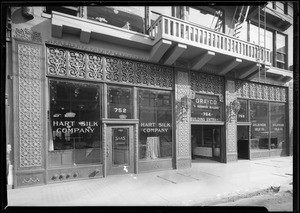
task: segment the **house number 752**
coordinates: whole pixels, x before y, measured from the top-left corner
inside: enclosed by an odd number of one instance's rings
[[[115,112],[122,113],[126,113],[126,108],[114,108]]]

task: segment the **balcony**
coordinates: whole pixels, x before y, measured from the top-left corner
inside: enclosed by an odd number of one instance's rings
[[[236,78],[247,78],[251,75],[256,74],[260,65],[265,63],[269,68],[270,64],[270,50],[258,47],[258,46],[224,34],[172,17],[162,15],[153,23],[149,29],[149,35],[144,34],[113,26],[108,24],[56,12],[52,12],[52,37],[62,38],[64,32],[65,33],[79,36],[81,43],[89,44],[91,39],[104,42],[107,48],[114,45],[119,45],[121,50],[137,55],[142,54],[145,56],[145,60],[166,65],[173,65],[176,60],[180,59],[188,61],[190,69],[196,71],[201,70],[220,75],[224,75],[232,72]]]
[[[164,16],[160,16],[149,30],[149,35],[153,38],[155,43],[159,42],[161,40],[168,40],[186,46],[186,50],[179,57],[194,61],[191,67],[192,69],[197,70],[209,63],[211,68],[213,66],[218,74],[225,74],[234,68],[238,68],[253,67],[242,75],[243,78],[257,67],[257,63],[266,63],[267,67],[271,65],[270,51],[269,49],[265,49],[245,41],[203,27],[195,25],[173,17]]]

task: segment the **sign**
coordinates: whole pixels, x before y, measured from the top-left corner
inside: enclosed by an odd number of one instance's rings
[[[277,133],[285,131],[284,130],[284,124],[276,123],[278,124],[274,123],[272,125],[272,132],[277,132]]]
[[[70,134],[83,133],[94,133],[96,127],[98,127],[98,121],[53,121],[52,123],[53,129],[54,129],[56,133],[66,133]]]
[[[196,94],[194,99],[192,99],[192,110],[191,114],[192,120],[201,121],[220,121],[221,119],[221,105],[218,96]]]
[[[171,123],[156,123],[150,122],[148,123],[140,123],[141,131],[145,133],[166,133],[170,130],[171,126]]]
[[[266,123],[252,123],[253,131],[258,132],[268,132],[268,128]]]
[[[113,141],[114,147],[123,146],[127,146],[128,144],[128,133],[127,129],[123,128],[117,128],[113,130]]]

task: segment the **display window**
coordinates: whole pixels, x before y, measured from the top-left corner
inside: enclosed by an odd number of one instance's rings
[[[132,118],[133,108],[132,89],[130,88],[123,87],[117,86],[119,87],[113,86],[108,86],[108,118],[130,119]]]
[[[140,120],[139,127],[140,132],[139,137],[139,159],[151,160],[152,159],[161,158],[172,157],[172,111],[171,92],[167,91],[149,90],[143,89],[139,89],[138,91],[139,103],[138,101],[139,115]]]
[[[271,130],[271,135],[270,148],[273,149],[285,149],[285,104],[281,103],[270,103],[270,110]]]
[[[248,107],[247,100],[238,100],[238,101],[240,104],[240,108],[237,114],[237,122],[248,122]]]
[[[266,102],[250,101],[250,111],[251,131],[251,149],[269,149],[269,122],[268,103]]]
[[[100,116],[100,93],[99,86],[88,83],[78,83],[54,80],[50,80],[50,102],[49,125],[49,147],[50,165],[53,166],[71,165],[82,164],[99,163],[102,161],[101,152],[101,140],[100,133],[101,129]]]

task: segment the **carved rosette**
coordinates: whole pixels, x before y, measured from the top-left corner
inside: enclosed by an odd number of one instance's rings
[[[40,52],[40,48],[36,46],[26,45],[22,44],[18,44],[18,61],[19,83],[18,88],[19,92],[18,99],[19,123],[19,137],[20,167],[25,167],[42,166],[42,126],[41,119],[42,115],[41,110],[42,105],[41,96],[41,81]]]
[[[280,88],[276,87],[275,90],[275,99],[276,101],[280,101],[281,99],[281,97]]]
[[[119,82],[119,73],[118,64],[118,60],[114,58],[106,57],[106,78],[107,80]]]
[[[137,84],[141,84],[148,85],[149,82],[148,67],[145,63],[141,63],[139,62],[137,63],[136,82]]]
[[[77,78],[85,78],[86,70],[85,71],[86,63],[86,55],[80,52],[70,51],[68,53],[68,67],[69,67],[68,71],[69,76]]]
[[[283,88],[282,87],[280,91],[281,93],[281,101],[287,102],[286,101],[286,90]]]
[[[263,87],[263,98],[264,100],[268,100],[269,98],[269,87],[265,85]]]
[[[86,77],[89,79],[99,80],[103,80],[103,64],[102,57],[98,55],[90,54],[88,54],[87,57],[87,72]]]
[[[56,48],[51,47],[47,48],[47,59],[48,69],[48,73],[52,75],[65,76],[67,75],[67,54],[66,50],[60,48]]]
[[[120,60],[121,62],[121,81],[124,82],[134,83],[134,63],[132,61],[126,60]]]

